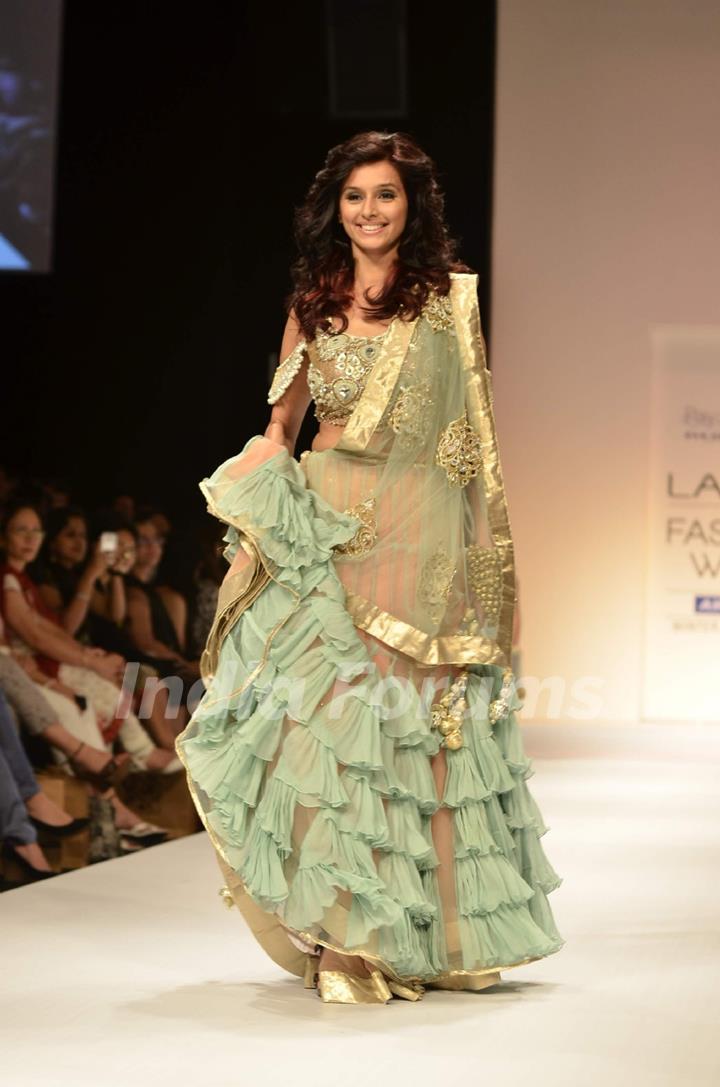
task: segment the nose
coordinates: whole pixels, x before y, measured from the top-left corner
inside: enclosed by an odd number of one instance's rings
[[[377,215],[375,204],[374,197],[368,196],[363,203],[362,216],[365,219],[374,219]]]

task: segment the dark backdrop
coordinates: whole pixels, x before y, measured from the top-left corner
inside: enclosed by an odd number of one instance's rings
[[[479,1],[442,7],[422,0],[407,3],[408,116],[331,119],[328,107],[325,5],[320,1],[289,5],[229,2],[188,7],[132,1],[112,5],[73,0],[66,5],[61,83],[54,270],[51,274],[0,277],[4,373],[3,452],[1,462],[23,475],[65,477],[75,498],[92,507],[123,491],[159,505],[181,522],[202,517],[203,503],[196,482],[266,425],[269,357],[279,348],[292,252],[291,215],[331,145],[366,127],[407,130],[439,164],[452,232],[461,239],[461,256],[480,275],[482,316],[488,334],[495,3]],[[357,47],[371,66],[373,30],[357,0]]]

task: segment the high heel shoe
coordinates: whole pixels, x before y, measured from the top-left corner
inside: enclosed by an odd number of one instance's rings
[[[60,825],[50,824],[31,816],[30,820],[39,833],[44,836],[51,838],[63,838],[71,836],[77,833],[89,825],[89,819],[85,817],[74,818],[70,823]]]
[[[76,757],[86,745],[83,741],[73,754],[66,758],[76,777],[93,785],[102,791],[115,787],[123,781],[130,771],[129,759],[119,763],[112,755],[101,771],[96,772],[83,767],[77,763]]]
[[[140,821],[131,828],[118,828],[119,833],[122,838],[129,839],[131,842],[141,846],[148,846],[161,843],[167,840],[168,835],[168,831],[156,825],[144,821]]]
[[[13,861],[31,878],[25,882],[35,882],[50,878],[58,874],[54,871],[48,871],[37,868],[17,852],[9,842],[3,841],[2,854],[4,858]]]
[[[322,1001],[328,1003],[359,1004],[385,1004],[392,1000],[393,994],[384,976],[380,970],[370,967],[371,973],[369,978],[360,977],[338,970],[317,970],[317,992]]]
[[[395,996],[412,1001],[422,1000],[425,989],[420,983],[412,982],[406,984],[385,976],[382,971],[368,962],[367,966],[370,971],[370,977],[361,977],[345,971],[320,968],[321,950],[316,954],[307,954],[304,981],[305,988],[317,988],[317,994],[324,1002],[358,1004],[386,1004]]]

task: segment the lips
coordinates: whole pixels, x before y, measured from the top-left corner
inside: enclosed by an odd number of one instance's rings
[[[359,224],[359,228],[362,233],[370,235],[373,234],[378,233],[385,228],[386,224]]]

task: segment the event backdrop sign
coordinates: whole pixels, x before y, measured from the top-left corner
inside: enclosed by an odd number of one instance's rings
[[[687,721],[720,721],[720,326],[683,326],[659,325],[652,328],[653,359],[649,493],[650,497],[646,611],[644,695],[644,719]]]

